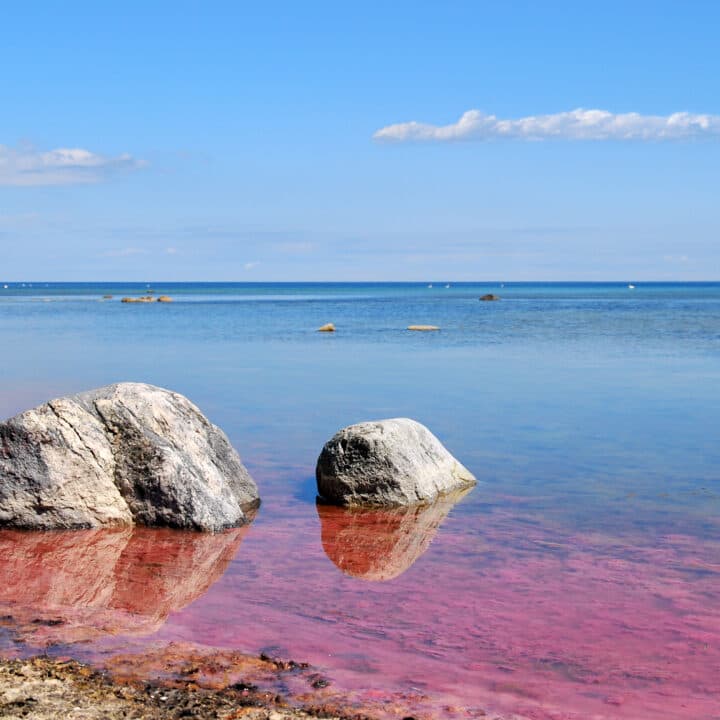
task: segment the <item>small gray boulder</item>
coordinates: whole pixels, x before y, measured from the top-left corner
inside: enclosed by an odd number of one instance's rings
[[[474,485],[476,478],[455,459],[431,432],[418,422],[405,418],[397,418],[352,425],[341,430],[326,443],[318,459],[316,470],[318,493],[326,501],[334,504],[354,506],[401,506],[427,503],[444,494]]]
[[[246,523],[246,511],[259,503],[257,488],[225,434],[202,415],[198,408],[182,395],[146,384],[120,383],[72,396],[56,399],[0,423],[0,525],[38,529],[91,527],[135,524],[193,529],[212,532]]]

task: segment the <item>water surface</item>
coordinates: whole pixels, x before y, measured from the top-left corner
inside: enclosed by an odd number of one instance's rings
[[[717,720],[720,667],[720,461],[717,439],[720,392],[720,284],[499,284],[456,284],[434,281],[420,284],[104,284],[0,283],[0,330],[2,337],[0,415],[4,417],[52,397],[124,379],[149,382],[183,392],[228,433],[259,485],[264,503],[252,525],[227,538],[149,531],[90,533],[46,542],[32,535],[1,531],[0,646],[6,654],[44,650],[99,659],[180,642],[252,653],[264,651],[310,662],[332,680],[331,689],[354,698],[396,698],[387,715],[407,709],[450,717],[492,716],[541,720],[600,718]],[[422,511],[357,514],[315,504],[313,466],[323,442],[344,425],[361,420],[408,415],[428,425],[481,482],[464,498]],[[173,304],[127,305],[118,299],[148,291],[173,296]],[[439,324],[438,333],[407,333],[409,324]],[[314,330],[328,321],[339,328],[332,336]],[[478,302],[486,291],[501,295],[501,302]]]

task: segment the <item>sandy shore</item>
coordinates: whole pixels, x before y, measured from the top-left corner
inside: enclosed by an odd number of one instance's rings
[[[246,718],[250,720],[275,720],[313,718],[336,720],[368,718],[362,715],[326,712],[327,708],[309,707],[301,709],[289,707],[283,697],[239,684],[221,689],[203,688],[192,682],[168,683],[119,682],[78,662],[53,660],[44,657],[25,660],[0,660],[0,718],[7,720],[33,719],[42,720],[118,720],[122,719],[165,720],[185,718],[228,720],[232,718]]]

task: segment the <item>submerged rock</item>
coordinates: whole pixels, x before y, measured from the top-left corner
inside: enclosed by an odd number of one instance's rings
[[[328,558],[345,574],[371,581],[386,581],[401,575],[426,552],[439,527],[452,508],[469,490],[463,490],[441,498],[429,505],[387,508],[354,508],[332,506],[318,503],[317,510],[320,521],[322,546]]]
[[[122,383],[54,400],[0,423],[0,525],[38,529],[90,527],[137,524],[215,531],[245,523],[245,510],[258,504],[258,489],[222,430],[211,424],[187,398],[164,389],[140,383]]]
[[[478,299],[481,301],[496,301],[500,300],[500,297],[496,295],[492,294],[485,294]]]
[[[399,506],[428,503],[440,495],[474,485],[477,479],[456,460],[430,431],[418,422],[405,418],[397,418],[356,424],[345,428],[332,437],[324,446],[317,462],[316,477],[319,495],[328,502],[341,505]]]

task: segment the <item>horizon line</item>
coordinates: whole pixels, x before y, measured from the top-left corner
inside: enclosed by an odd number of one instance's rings
[[[622,278],[586,280],[578,279],[530,279],[518,280],[492,278],[494,279],[460,280],[431,278],[416,280],[162,280],[158,279],[152,280],[48,280],[20,280],[0,279],[0,285],[5,284],[28,286],[47,284],[135,284],[141,285],[164,284],[238,284],[247,285],[280,284],[294,285],[301,284],[329,285],[348,284],[405,284],[409,285],[431,283],[453,283],[461,285],[497,283],[501,284],[566,283],[598,284],[617,283],[659,284],[674,283],[699,284],[720,283],[720,279],[644,279],[640,280],[628,277]]]

